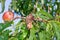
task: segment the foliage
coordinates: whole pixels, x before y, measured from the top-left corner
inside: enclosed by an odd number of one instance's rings
[[[21,17],[25,17],[25,18],[20,18],[21,20],[16,24],[16,29],[15,29],[15,32],[13,34],[9,35],[10,32],[11,32],[10,30],[6,30],[4,31],[5,28],[9,27],[9,26],[11,26],[11,24],[15,24],[13,23],[14,20],[10,22],[6,22],[6,23],[0,23],[0,40],[60,40],[60,16],[59,17],[60,9],[59,8],[60,8],[60,2],[57,2],[58,0],[57,0],[55,2],[51,0],[48,1],[48,0],[30,0],[28,1],[28,0],[12,0],[12,1],[9,7],[10,10],[14,10],[15,12],[17,12],[17,15],[19,13],[22,14]],[[29,19],[29,18],[27,19],[27,17],[29,17],[29,14],[32,14],[34,17],[33,18],[34,20],[32,20],[30,21],[30,19],[32,19],[32,18]],[[27,28],[27,25],[29,24],[30,28],[32,26],[32,28],[30,29]],[[56,7],[55,9],[54,7]],[[2,8],[4,10],[4,8]],[[26,19],[28,20],[26,21]],[[29,23],[31,23],[31,25]],[[56,6],[57,5],[57,7]],[[27,23],[28,22],[28,24]],[[0,0],[1,1],[1,0]],[[3,2],[3,1],[2,1]],[[2,5],[3,5],[3,4]],[[31,16],[31,15],[30,15]],[[29,21],[29,22],[28,21]],[[20,31],[19,31],[20,30]]]

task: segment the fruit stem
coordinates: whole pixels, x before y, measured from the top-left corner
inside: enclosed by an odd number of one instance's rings
[[[19,18],[24,19],[26,18],[21,16],[22,17],[20,17],[18,16],[16,17],[12,20],[21,19]]]

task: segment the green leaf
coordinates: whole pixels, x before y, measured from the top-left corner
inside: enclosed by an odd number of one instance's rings
[[[22,23],[18,23],[16,27],[17,29],[20,28],[20,31],[16,37],[20,40],[24,40],[26,38],[28,31],[26,27],[26,26],[25,22],[20,22]]]
[[[7,30],[3,32],[0,36],[0,40],[8,40],[9,36],[9,30]]]
[[[8,39],[10,40],[17,40],[19,39],[15,37],[11,37],[11,38]]]
[[[12,24],[12,20],[11,22],[4,23],[0,23],[0,32],[3,32],[1,31],[8,27]]]
[[[39,39],[42,40],[46,40],[46,36],[44,32],[45,31],[39,33]]]
[[[57,40],[60,40],[60,22],[51,22],[53,26],[54,32],[57,38]]]
[[[50,18],[53,18],[50,14],[41,9],[40,12],[42,14]]]
[[[31,30],[30,28],[30,35],[28,40],[33,40],[33,39],[35,36],[36,30],[35,32],[34,26]]]
[[[5,7],[5,0],[0,0],[2,5],[1,4],[2,9],[0,13],[2,13],[4,11]]]

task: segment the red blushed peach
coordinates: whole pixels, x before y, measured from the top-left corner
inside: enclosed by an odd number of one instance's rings
[[[6,11],[6,13],[5,11],[2,17],[4,21],[12,21],[14,18],[14,13],[10,11]]]

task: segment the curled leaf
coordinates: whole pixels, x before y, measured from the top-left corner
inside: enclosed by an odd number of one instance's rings
[[[29,14],[26,18],[26,20],[27,28],[30,29],[32,28],[32,22],[34,19],[33,15],[31,14]]]

